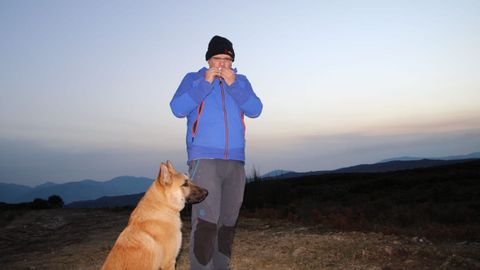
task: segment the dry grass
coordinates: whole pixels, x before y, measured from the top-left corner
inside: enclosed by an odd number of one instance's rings
[[[425,238],[378,233],[352,232],[332,232],[322,229],[321,224],[308,227],[296,225],[275,219],[260,219],[243,217],[239,222],[233,250],[232,269],[240,270],[245,269],[333,269],[480,269],[480,242],[431,242]],[[0,264],[2,269],[99,269],[114,241],[126,224],[130,210],[115,211],[109,210],[52,209],[46,210],[28,211],[0,228]],[[184,223],[184,243],[177,264],[177,269],[188,269],[188,251],[189,223]]]

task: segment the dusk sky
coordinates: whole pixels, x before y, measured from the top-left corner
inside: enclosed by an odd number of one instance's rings
[[[263,114],[257,119],[247,119],[247,174],[251,174],[253,166],[261,174],[277,169],[301,171],[326,170],[402,156],[434,157],[466,154],[480,151],[480,0],[395,1],[190,1],[0,0],[0,182],[34,186],[48,181],[59,183],[89,179],[103,181],[122,175],[157,177],[159,162],[170,159],[180,171],[187,171],[185,141],[186,120],[177,118],[171,112],[169,102],[185,73],[206,67],[205,54],[209,40],[216,34],[232,40],[236,55],[234,67],[247,76],[264,106]]]

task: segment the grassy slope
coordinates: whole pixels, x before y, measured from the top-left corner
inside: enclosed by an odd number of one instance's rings
[[[433,238],[480,239],[480,159],[452,165],[383,173],[358,173],[330,174],[281,180],[259,181],[248,184],[246,188],[243,213],[252,216],[265,216],[288,219],[297,222],[315,224],[341,230],[379,230],[392,232],[414,230],[416,234],[420,231],[426,236]]]

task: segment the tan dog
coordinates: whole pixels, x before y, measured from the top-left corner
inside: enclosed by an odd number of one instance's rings
[[[159,175],[149,188],[132,213],[127,226],[119,236],[105,262],[102,269],[130,269],[134,270],[147,269],[175,269],[175,262],[182,242],[180,212],[184,207],[186,203],[196,203],[202,201],[208,194],[207,190],[193,184],[186,175],[178,172],[174,168],[169,160],[167,164],[161,163]]]

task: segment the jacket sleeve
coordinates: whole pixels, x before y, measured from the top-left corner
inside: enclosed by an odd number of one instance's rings
[[[206,81],[203,77],[196,76],[196,73],[188,73],[183,79],[175,93],[170,103],[171,110],[176,117],[181,118],[185,117],[193,110],[198,107],[203,100],[207,95],[211,93],[212,89],[211,84]]]
[[[256,118],[261,114],[263,107],[261,100],[257,97],[252,88],[250,83],[247,78],[243,75],[237,75],[235,82],[230,86],[226,85],[226,89],[232,96],[245,114],[246,115],[251,118]]]

